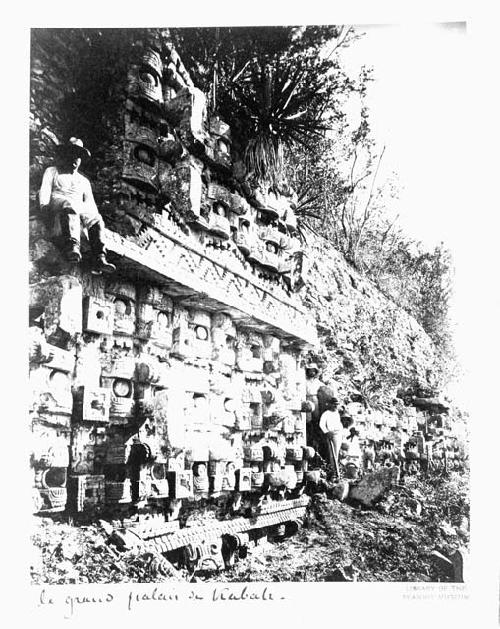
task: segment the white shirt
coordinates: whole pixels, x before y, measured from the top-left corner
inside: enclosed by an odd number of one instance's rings
[[[93,196],[90,181],[77,171],[73,173],[59,173],[58,168],[53,166],[46,169],[43,176],[41,187],[39,193],[39,201],[41,207],[47,206],[53,201],[69,201],[86,212],[90,213],[98,211]]]
[[[342,431],[343,427],[340,418],[339,412],[337,411],[325,410],[321,416],[319,424],[321,430],[325,433],[333,431]]]
[[[307,379],[306,382],[306,394],[309,396],[313,396],[317,395],[319,387],[324,386],[323,382],[317,377],[313,377],[315,378]]]

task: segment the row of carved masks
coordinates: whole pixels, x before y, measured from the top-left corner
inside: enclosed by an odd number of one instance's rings
[[[203,92],[194,87],[176,52],[172,49],[164,63],[158,52],[152,49],[146,49],[138,63],[131,68],[129,73],[128,110],[134,115],[126,117],[124,179],[143,191],[156,193],[162,177],[162,161],[173,162],[180,158],[184,152],[182,144],[189,150],[193,151],[197,145],[203,145],[206,138],[204,127],[206,116],[206,100]],[[137,120],[142,124],[134,125]]]
[[[174,321],[173,341],[171,353],[180,359],[204,358],[208,360],[217,360],[229,366],[233,366],[235,359],[234,349],[236,334],[236,330],[232,324],[229,317],[225,321],[201,311],[176,311]]]
[[[231,149],[231,136],[230,127],[217,116],[212,116],[208,122],[208,130],[209,134],[206,146],[206,154],[212,164],[222,170],[229,171],[232,169]]]
[[[111,335],[111,334],[129,336],[135,335],[145,339],[150,339],[166,347],[171,346],[171,340],[173,320],[173,302],[167,295],[152,287],[141,290],[138,296],[134,285],[123,283],[114,283],[106,287],[105,297],[99,297],[89,296],[84,299],[83,331]]]
[[[252,210],[244,198],[235,193],[231,193],[228,189],[221,185],[212,182],[200,189],[200,210],[197,218],[192,221],[194,225],[208,234],[214,236],[223,241],[227,241],[238,233],[240,223],[239,219],[245,215],[249,216]]]
[[[281,272],[290,271],[292,267],[292,255],[299,247],[298,241],[288,235],[285,223],[277,220],[272,224],[265,225],[256,223],[259,212],[249,205],[243,197],[231,193],[220,185],[210,183],[207,189],[205,204],[205,218],[198,220],[197,225],[223,241],[231,238],[243,255],[252,263],[256,263],[273,272]]]
[[[130,68],[128,78],[128,110],[125,116],[123,179],[145,193],[157,193],[159,188],[158,168],[159,136],[159,124],[163,99],[162,77],[163,73],[163,63],[159,52],[151,48],[144,50],[137,62]]]
[[[206,461],[198,461],[193,464],[193,483],[195,493],[217,493],[225,491],[232,491],[236,488],[237,471],[235,462],[231,461],[214,461],[212,460],[207,463]]]

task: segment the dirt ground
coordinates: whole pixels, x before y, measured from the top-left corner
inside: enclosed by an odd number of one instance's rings
[[[435,551],[449,558],[457,548],[466,550],[469,542],[469,507],[468,476],[453,473],[447,478],[440,478],[425,482],[417,481],[410,486],[395,486],[374,509],[365,509],[329,498],[323,493],[313,495],[303,527],[298,534],[281,542],[269,543],[251,548],[246,558],[238,560],[234,567],[217,573],[201,571],[190,574],[183,570],[174,575],[162,566],[161,557],[148,552],[129,551],[120,552],[109,542],[107,534],[99,523],[78,527],[48,518],[35,518],[32,540],[33,550],[31,577],[33,583],[66,583],[163,582],[174,579],[195,582],[312,581],[358,580],[363,581],[450,581],[455,578],[436,556]]]

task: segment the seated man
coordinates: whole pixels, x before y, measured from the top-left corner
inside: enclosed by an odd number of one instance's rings
[[[62,235],[65,240],[65,256],[68,261],[77,263],[81,261],[80,244],[80,232],[82,224],[88,231],[88,236],[94,258],[94,272],[114,272],[117,268],[106,260],[106,251],[103,241],[104,223],[95,203],[90,183],[87,178],[78,172],[83,157],[90,157],[90,153],[79,139],[72,137],[67,144],[61,146],[58,155],[55,166],[47,168],[44,174],[39,194],[40,207],[45,216],[46,220],[58,218],[61,228]]]

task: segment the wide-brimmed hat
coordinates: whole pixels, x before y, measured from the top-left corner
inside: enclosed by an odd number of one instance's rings
[[[91,156],[90,151],[86,148],[85,148],[81,139],[75,137],[71,137],[67,142],[63,144],[58,147],[60,153],[64,153],[68,152],[75,153],[79,156],[83,158],[84,157],[86,158]]]

